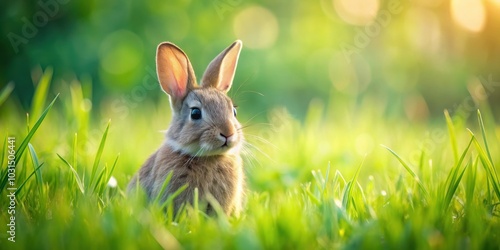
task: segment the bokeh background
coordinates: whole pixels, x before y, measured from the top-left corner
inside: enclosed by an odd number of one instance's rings
[[[16,139],[17,237],[14,249],[108,249],[123,248],[154,249],[177,240],[186,249],[255,248],[280,249],[339,248],[440,249],[445,248],[498,249],[500,185],[494,169],[500,172],[500,0],[286,0],[131,1],[127,0],[3,0],[0,9],[0,139],[5,141],[0,157],[0,194],[0,204],[11,204],[7,188],[7,137]],[[156,45],[171,40],[188,54],[199,79],[210,61],[237,38],[244,43],[230,95],[238,106],[238,118],[244,126],[245,141],[242,154],[247,183],[248,206],[241,219],[231,220],[206,218],[196,209],[175,219],[158,204],[151,204],[125,190],[133,175],[162,142],[171,117],[167,96],[158,87],[155,70]],[[0,210],[0,225],[7,225],[10,218],[3,206]],[[480,109],[483,119],[478,119],[476,109]],[[0,240],[8,235],[0,230]]]
[[[265,120],[267,111],[274,107],[284,106],[294,117],[303,118],[311,101],[317,99],[354,110],[366,100],[372,105],[379,105],[386,117],[397,116],[416,122],[442,116],[443,109],[449,109],[453,113],[462,104],[473,106],[482,101],[489,101],[496,118],[500,117],[500,74],[500,0],[422,0],[404,1],[388,0],[252,1],[248,0],[174,1],[128,1],[24,0],[3,2],[0,12],[2,37],[0,44],[1,53],[0,78],[1,89],[9,82],[15,83],[14,95],[20,112],[29,109],[36,84],[44,71],[53,70],[52,96],[61,91],[73,81],[84,82],[84,97],[92,102],[92,115],[97,117],[124,116],[136,109],[144,108],[144,102],[157,102],[164,95],[157,86],[154,61],[156,45],[164,40],[174,42],[187,52],[199,78],[212,58],[236,39],[241,39],[244,45],[235,81],[238,90],[232,92],[239,105],[247,107],[245,113],[257,116],[256,120]]]
[[[7,137],[16,137],[16,166],[18,240],[13,248],[79,249],[126,248],[152,249],[175,237],[185,249],[253,248],[283,249],[298,248],[370,248],[418,249],[447,248],[498,249],[498,201],[500,187],[492,169],[499,166],[500,132],[500,0],[269,0],[141,0],[3,0],[0,7],[0,140],[5,142],[0,157],[0,176],[7,177]],[[230,95],[238,107],[238,118],[244,126],[245,141],[242,154],[248,189],[248,206],[244,216],[229,225],[223,220],[206,218],[195,213],[178,221],[162,208],[139,200],[125,191],[133,175],[162,142],[171,117],[168,99],[158,85],[155,69],[156,46],[162,41],[172,41],[187,53],[199,79],[210,61],[237,38],[244,43]],[[0,204],[8,204],[10,198],[4,194],[6,181],[0,184]],[[7,225],[10,218],[3,206],[0,210],[0,225]],[[476,109],[480,109],[485,126],[478,126]],[[444,109],[449,111],[452,118],[445,120]],[[478,141],[472,144],[470,131]],[[393,156],[382,144],[394,151]],[[8,235],[0,231],[0,239]]]

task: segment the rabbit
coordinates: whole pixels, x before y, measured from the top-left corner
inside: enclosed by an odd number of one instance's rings
[[[169,42],[160,43],[157,48],[156,65],[159,82],[162,89],[169,97],[172,114],[171,123],[166,133],[166,139],[159,149],[148,158],[131,180],[128,186],[129,191],[138,186],[142,187],[150,200],[159,197],[163,202],[170,195],[184,185],[189,185],[173,201],[174,212],[178,212],[182,204],[193,202],[195,187],[199,192],[199,199],[215,198],[226,215],[239,215],[242,209],[245,192],[245,180],[242,160],[240,153],[244,138],[241,125],[236,118],[237,113],[231,99],[226,95],[231,87],[242,45],[241,41],[237,40],[218,55],[208,66],[202,78],[200,85],[198,85],[190,61],[185,53],[177,46]],[[163,184],[170,172],[172,177],[164,192],[160,194]],[[214,213],[213,208],[209,202],[206,213]]]

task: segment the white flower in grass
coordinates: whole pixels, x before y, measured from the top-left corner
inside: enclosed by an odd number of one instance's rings
[[[116,188],[117,186],[117,181],[115,177],[113,176],[111,176],[107,184],[108,187],[112,188]]]

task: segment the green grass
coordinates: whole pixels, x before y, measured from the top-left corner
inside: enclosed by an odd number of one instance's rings
[[[90,108],[89,83],[74,83],[59,86],[60,96],[48,91],[52,71],[47,71],[38,86],[28,120],[15,102],[7,98],[13,86],[2,92],[2,108],[12,112],[2,113],[0,139],[15,136],[17,141],[16,196],[16,243],[7,241],[6,226],[1,227],[0,234],[2,249],[241,249],[458,249],[498,249],[500,245],[500,182],[497,172],[500,130],[492,122],[490,113],[483,116],[478,111],[476,120],[468,123],[457,122],[446,112],[442,119],[432,124],[412,124],[401,117],[383,116],[385,107],[366,103],[355,108],[312,101],[305,122],[296,121],[282,108],[270,112],[267,125],[254,124],[246,132],[249,144],[245,152],[248,187],[246,209],[239,218],[209,217],[200,211],[203,204],[194,203],[193,207],[187,206],[177,215],[171,213],[170,199],[164,204],[148,203],[140,192],[127,196],[124,191],[129,180],[140,165],[161,143],[163,136],[159,131],[166,128],[169,120],[167,97],[163,97],[160,103],[143,101],[125,117],[118,116],[107,106]],[[0,205],[8,204],[6,176],[7,143],[0,154],[1,166]],[[430,131],[447,131],[447,141],[437,140]],[[1,207],[0,226],[8,223],[7,207]],[[91,112],[102,113],[103,122],[91,117]],[[246,124],[245,107],[240,107],[241,120]],[[112,176],[119,184],[114,188],[107,184]],[[434,144],[421,147],[424,140]]]

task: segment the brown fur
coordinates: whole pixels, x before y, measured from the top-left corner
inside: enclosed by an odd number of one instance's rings
[[[243,190],[243,169],[237,166],[241,166],[241,158],[238,156],[218,156],[198,157],[191,160],[189,156],[184,155],[180,155],[164,145],[149,158],[140,170],[138,176],[141,186],[146,187],[146,191],[149,197],[153,198],[158,196],[167,175],[172,171],[173,175],[171,180],[164,194],[160,195],[163,201],[168,196],[187,183],[190,186],[174,199],[174,208],[176,212],[184,202],[192,203],[194,196],[194,189],[198,187],[199,193],[199,197],[203,198],[207,194],[211,194],[219,203],[226,214],[236,213],[237,214],[241,211]],[[136,185],[137,177],[136,175],[130,183],[132,187]]]
[[[200,199],[205,199],[210,194],[219,204],[226,214],[238,214],[242,208],[244,192],[244,176],[240,151],[241,144],[244,140],[240,125],[233,113],[233,104],[229,97],[225,94],[231,86],[242,42],[237,41],[225,50],[211,62],[206,71],[202,80],[201,86],[197,85],[189,60],[183,51],[171,43],[163,43],[159,45],[157,52],[157,67],[158,75],[162,89],[169,95],[173,112],[173,118],[166,135],[166,141],[142,166],[138,173],[133,177],[128,187],[129,190],[137,186],[137,181],[151,199],[160,196],[163,201],[182,186],[188,184],[187,189],[174,199],[174,208],[176,212],[183,203],[191,203],[194,198],[194,190],[198,187]],[[193,119],[190,114],[193,108],[201,109],[202,119]],[[164,181],[171,172],[172,177],[164,193],[160,194]]]

